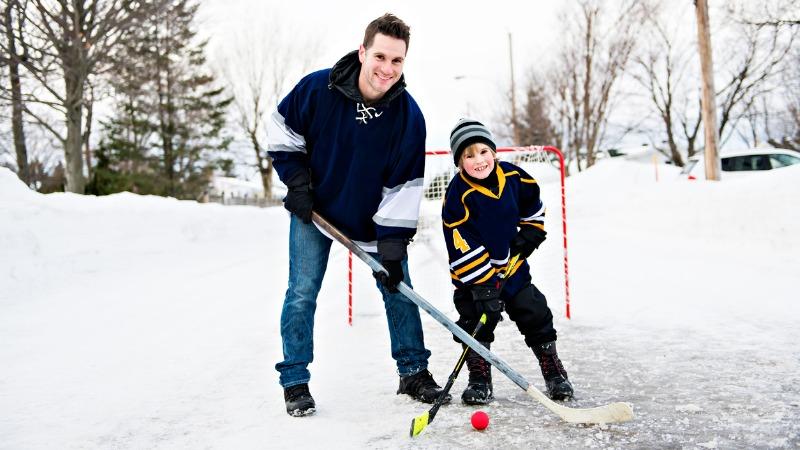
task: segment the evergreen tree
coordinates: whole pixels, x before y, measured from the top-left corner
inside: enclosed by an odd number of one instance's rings
[[[215,170],[230,171],[231,161],[224,156],[231,139],[225,135],[226,111],[231,101],[205,66],[205,41],[198,42],[193,23],[198,5],[188,0],[171,1],[154,16],[146,20],[134,39],[130,40],[116,55],[117,67],[111,82],[116,94],[115,116],[104,124],[105,136],[100,151],[103,159],[91,188],[96,193],[114,192],[121,188],[149,194],[174,196],[180,198],[196,198],[205,190]]]
[[[558,145],[558,138],[556,129],[550,118],[550,111],[548,103],[548,99],[545,92],[546,87],[536,75],[532,75],[529,81],[525,94],[522,111],[518,114],[518,130],[520,143],[539,145]]]

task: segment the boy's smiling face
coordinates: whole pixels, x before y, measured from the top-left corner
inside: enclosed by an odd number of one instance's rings
[[[466,172],[470,176],[477,179],[486,179],[492,172],[495,165],[495,154],[488,145],[481,143],[477,143],[466,148],[461,155],[461,166]]]

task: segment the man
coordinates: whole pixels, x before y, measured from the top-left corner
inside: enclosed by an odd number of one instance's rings
[[[403,69],[410,36],[409,27],[394,15],[387,14],[368,24],[361,48],[346,55],[331,68],[312,73],[303,78],[279,105],[268,124],[269,153],[278,174],[289,190],[283,204],[290,213],[290,257],[289,280],[281,317],[284,360],[276,365],[284,392],[287,413],[293,416],[313,415],[315,404],[308,387],[310,376],[307,366],[313,359],[313,330],[316,301],[324,275],[332,241],[311,222],[312,208],[381,262],[389,273],[375,273],[383,298],[388,322],[392,357],[396,360],[400,383],[398,392],[427,403],[433,402],[441,390],[426,368],[430,353],[425,346],[418,307],[396,290],[400,280],[410,285],[406,247],[416,231],[424,170],[425,122],[419,107],[405,88]]]

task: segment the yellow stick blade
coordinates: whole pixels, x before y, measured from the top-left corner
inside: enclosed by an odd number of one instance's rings
[[[425,412],[425,413],[413,419],[411,424],[410,435],[412,437],[419,435],[425,428],[428,424],[429,412]]]

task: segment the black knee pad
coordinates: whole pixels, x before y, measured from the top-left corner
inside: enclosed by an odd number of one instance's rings
[[[513,299],[506,304],[506,310],[511,318],[516,324],[519,330],[525,337],[526,344],[530,347],[539,343],[552,341],[556,339],[556,332],[553,326],[553,316],[547,304],[546,297],[532,284],[524,288],[513,297]]]

